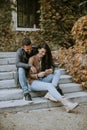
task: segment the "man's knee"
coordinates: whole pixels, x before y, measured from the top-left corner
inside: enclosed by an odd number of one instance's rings
[[[18,71],[19,76],[21,74],[25,74],[25,69],[23,68],[19,68]]]

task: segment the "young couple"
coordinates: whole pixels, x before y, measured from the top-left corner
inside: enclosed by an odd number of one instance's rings
[[[72,110],[78,106],[78,103],[73,103],[71,102],[59,93],[56,88],[58,86],[60,75],[61,77],[61,72],[58,70],[54,70],[52,56],[51,51],[49,47],[45,42],[39,45],[36,52],[36,49],[33,47],[32,47],[30,39],[26,38],[24,38],[22,42],[22,48],[18,49],[17,54],[17,58],[16,65],[18,69],[19,81],[20,84],[23,90],[25,98],[25,100],[32,100],[31,96],[29,92],[29,90],[34,91],[43,91],[47,90],[47,93],[45,97],[46,98],[57,101],[60,101],[64,106],[67,112],[71,111]],[[28,78],[26,78],[27,76]],[[28,83],[27,80],[28,79]]]

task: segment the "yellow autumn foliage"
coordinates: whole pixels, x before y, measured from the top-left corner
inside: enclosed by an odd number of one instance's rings
[[[74,46],[67,49],[60,49],[58,52],[58,57],[57,62],[58,60],[59,67],[63,67],[67,69],[68,70],[67,72],[73,76],[73,80],[78,83],[82,84],[83,88],[86,88],[87,90],[87,16],[82,16],[84,17],[79,18],[74,25],[71,31],[72,35],[75,40],[76,44]]]

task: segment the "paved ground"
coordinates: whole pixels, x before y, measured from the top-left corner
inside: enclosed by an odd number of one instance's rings
[[[54,108],[52,109],[37,110],[26,112],[28,111],[13,113],[9,113],[5,112],[2,114],[0,114],[0,130],[87,130],[87,104],[82,104],[76,108],[73,113],[69,113],[65,112],[63,107]]]

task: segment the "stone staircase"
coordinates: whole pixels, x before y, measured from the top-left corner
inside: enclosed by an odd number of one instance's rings
[[[17,77],[15,62],[16,53],[14,52],[0,52],[0,113],[7,111],[9,112],[13,112],[23,110],[21,111],[28,110],[33,110],[38,109],[49,108],[54,107],[61,106],[61,103],[56,103],[48,100],[44,98],[44,95],[47,93],[45,92],[30,92],[32,96],[33,102],[29,101],[25,101],[23,98],[23,93],[21,88],[19,87],[17,87],[17,81],[16,83]],[[69,98],[73,101],[75,101],[79,103],[87,102],[87,92],[83,91],[81,84],[73,83],[72,78],[72,76],[66,74],[65,70],[64,69],[60,69],[62,74],[61,79],[60,77],[59,85],[63,92],[65,96],[65,97]]]

